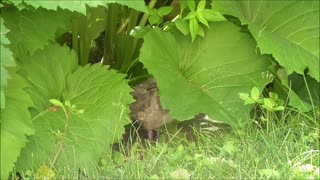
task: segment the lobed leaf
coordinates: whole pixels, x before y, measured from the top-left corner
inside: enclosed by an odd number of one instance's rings
[[[17,5],[23,2],[36,8],[41,7],[52,10],[57,10],[58,7],[61,7],[63,9],[67,9],[71,11],[76,11],[81,13],[85,15],[86,13],[86,5],[91,6],[89,7],[106,6],[110,3],[118,3],[118,4],[127,6],[141,12],[147,12],[144,1],[142,0],[133,0],[135,1],[129,0],[93,0],[95,1],[89,0],[80,0],[82,1],[76,0],[49,0],[51,1],[43,0],[10,0],[16,5]]]
[[[4,26],[2,17],[1,19],[0,17],[1,25],[0,33],[1,45],[0,49],[1,59],[1,109],[5,108],[5,94],[4,92],[7,85],[8,80],[11,78],[6,68],[9,67],[15,67],[16,64],[15,63],[12,53],[8,47],[7,47],[10,43],[6,36],[5,36],[9,30]]]
[[[25,9],[20,11],[14,7],[10,7],[2,9],[2,17],[4,20],[4,25],[11,31],[7,33],[8,40],[13,43],[9,45],[10,49],[13,53],[14,57],[18,57],[17,61],[22,61],[25,56],[30,53],[31,55],[38,49],[40,49],[47,45],[51,41],[55,41],[55,34],[57,30],[61,28],[65,30],[70,29],[72,13],[66,10],[60,10],[62,9],[56,11],[39,8],[36,10],[29,10]]]
[[[16,162],[21,150],[26,144],[28,142],[27,137],[34,134],[34,129],[31,120],[30,114],[28,110],[28,107],[32,106],[32,102],[28,94],[23,90],[26,86],[26,85],[21,76],[17,74],[15,68],[10,68],[9,73],[12,78],[8,80],[8,84],[6,89],[4,90],[6,99],[5,104],[5,108],[1,110],[1,150],[0,168],[1,170],[1,179],[7,179],[9,176],[9,172],[13,171],[14,163]]]
[[[27,62],[23,67],[23,72],[28,80],[28,91],[39,113],[32,120],[35,127],[35,135],[29,138],[30,142],[23,150],[17,164],[17,169],[22,170],[28,168],[36,168],[45,165],[49,167],[53,166],[57,168],[70,167],[75,176],[79,168],[86,170],[88,174],[93,173],[102,152],[110,152],[110,145],[118,141],[124,132],[124,125],[130,122],[127,116],[129,112],[127,105],[132,102],[132,98],[129,93],[131,90],[124,79],[124,75],[118,73],[98,64],[92,66],[88,65],[82,67],[75,64],[77,60],[75,54],[69,51],[69,47],[61,47],[57,45],[50,45],[44,49],[37,51],[34,55],[30,56]],[[51,111],[49,99],[59,99],[65,104],[77,109],[76,113],[68,112],[68,118],[61,107]],[[53,57],[54,54],[59,55],[59,57]]]

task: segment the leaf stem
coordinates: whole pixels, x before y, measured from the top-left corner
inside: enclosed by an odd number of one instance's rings
[[[145,26],[146,23],[148,19],[149,15],[150,14],[145,13],[144,14],[140,21],[139,26]],[[147,5],[151,8],[153,8],[155,5],[157,1],[158,0],[151,0],[149,4]]]
[[[60,143],[59,143],[60,145],[58,150],[56,154],[53,159],[51,167],[52,171],[60,155],[64,145],[64,137],[66,133],[68,126],[69,119],[69,115],[67,111],[65,109],[64,111],[66,119],[66,121],[65,125],[62,139]]]

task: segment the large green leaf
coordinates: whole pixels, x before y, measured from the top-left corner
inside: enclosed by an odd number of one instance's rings
[[[0,18],[1,23],[0,26],[1,27],[0,31],[1,47],[0,51],[1,65],[1,108],[4,108],[5,106],[5,98],[4,89],[6,88],[7,84],[7,82],[10,78],[10,76],[6,68],[7,67],[13,67],[15,66],[15,62],[13,58],[12,53],[7,46],[10,44],[9,40],[7,39],[5,35],[8,31],[8,30],[3,24],[3,20],[4,19]]]
[[[85,169],[91,174],[96,165],[102,152],[110,150],[110,145],[119,140],[124,132],[124,125],[129,123],[128,114],[129,112],[127,104],[131,103],[132,99],[129,93],[131,90],[124,79],[124,75],[119,74],[105,66],[98,64],[92,66],[88,65],[84,67],[78,66],[73,72],[74,62],[77,61],[74,53],[70,53],[68,47],[60,47],[56,45],[51,45],[42,50],[37,52],[26,61],[28,65],[23,66],[23,73],[28,78],[29,87],[28,91],[31,95],[37,109],[40,113],[33,118],[33,122],[36,132],[34,136],[30,137],[30,142],[23,150],[17,164],[17,169],[38,168],[42,165],[46,165],[50,168],[56,156],[55,168],[59,168],[70,167],[72,172],[77,173],[78,168]],[[54,111],[48,100],[52,98],[59,99],[63,102],[69,101],[79,109],[85,109],[83,114],[68,113],[68,121],[61,107]],[[64,134],[62,138],[58,136],[59,132]],[[60,151],[60,143],[64,141]]]
[[[20,75],[16,74],[15,69],[11,68],[10,67],[9,71],[12,78],[8,81],[8,85],[5,91],[5,99],[6,97],[5,105],[6,105],[5,109],[1,109],[1,147],[1,162],[0,166],[1,172],[1,179],[7,179],[9,176],[9,172],[13,170],[14,164],[16,162],[21,150],[25,145],[28,141],[26,137],[31,135],[35,132],[31,123],[31,118],[28,109],[32,104],[31,100],[27,93],[22,89],[26,87],[26,85]]]
[[[29,82],[30,84],[27,90],[29,93],[34,103],[34,108],[39,112],[49,107],[50,104],[48,100],[51,99],[60,99],[63,91],[66,87],[66,77],[73,71],[78,67],[77,62],[77,55],[66,46],[62,47],[58,45],[50,45],[45,48],[45,50],[40,50],[36,51],[34,56],[25,56],[24,60],[22,63],[22,68],[21,72]]]
[[[62,9],[56,11],[39,8],[36,10],[29,10],[25,9],[20,11],[14,7],[8,7],[2,9],[2,17],[4,20],[4,25],[11,31],[6,34],[10,42],[15,42],[10,44],[10,50],[13,52],[14,56],[19,58],[19,61],[23,60],[24,56],[30,53],[32,55],[37,49],[41,49],[51,41],[55,41],[55,35],[58,29],[71,29],[71,19],[72,13],[67,10],[60,10]]]
[[[193,43],[188,39],[177,34],[172,34],[168,32],[163,32],[159,30],[153,30],[145,36],[143,46],[141,50],[140,59],[151,74],[155,76],[159,86],[161,102],[165,109],[169,109],[171,115],[179,120],[189,119],[199,113],[206,113],[212,118],[223,121],[234,125],[240,122],[244,116],[248,115],[251,107],[243,104],[238,95],[239,92],[250,92],[251,88],[256,86],[261,90],[270,80],[268,74],[268,68],[269,62],[265,56],[261,56],[256,50],[254,40],[249,35],[240,32],[239,28],[227,22],[212,23],[212,29],[207,32],[206,37],[198,40]]]
[[[243,24],[248,24],[249,29],[257,41],[262,53],[272,54],[279,63],[286,68],[289,75],[294,71],[300,74],[304,73],[305,67],[309,70],[308,74],[319,82],[320,75],[319,60],[319,1],[301,0],[287,0],[269,1],[265,0],[245,1],[235,0],[237,1],[224,0],[226,1],[214,1],[212,6],[224,14],[228,14],[239,18]]]
[[[97,7],[98,5],[102,6],[106,6],[109,3],[117,3],[123,5],[125,5],[136,10],[143,12],[147,12],[145,5],[144,0],[49,0],[51,1],[45,0],[23,0],[24,2],[33,6],[37,8],[39,7],[43,7],[47,9],[49,9],[56,10],[58,6],[64,9],[66,9],[79,12],[83,14],[86,14],[86,5],[88,5],[92,7]],[[17,5],[18,4],[22,2],[22,0],[10,0],[13,2]]]

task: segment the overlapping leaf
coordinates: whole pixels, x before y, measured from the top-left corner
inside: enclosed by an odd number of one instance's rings
[[[10,68],[10,74],[12,78],[8,81],[8,85],[5,91],[5,99],[6,97],[5,105],[6,105],[5,109],[1,109],[1,162],[0,166],[1,172],[1,179],[7,179],[9,176],[9,172],[13,171],[14,163],[16,162],[21,150],[25,145],[28,141],[26,136],[33,135],[34,131],[31,121],[30,115],[28,109],[32,104],[31,100],[27,93],[23,89],[27,86],[24,82],[22,77],[15,72],[15,68]]]
[[[227,0],[223,1],[214,1],[212,5],[216,9],[225,14],[228,14],[239,18],[243,24],[248,24],[251,32],[257,41],[262,53],[272,54],[279,63],[286,68],[289,75],[294,71],[300,74],[303,74],[305,69],[308,68],[308,74],[319,82],[320,73],[319,62],[319,21],[319,1],[311,1],[307,0],[303,1],[288,0],[274,1],[261,0],[251,1],[234,1]]]
[[[11,31],[6,34],[11,43],[12,42],[9,46],[15,57],[19,57],[19,61],[23,60],[24,56],[30,53],[32,55],[37,49],[41,49],[51,41],[55,41],[55,35],[58,29],[62,29],[66,30],[71,28],[71,19],[72,13],[67,10],[60,10],[62,9],[56,11],[40,8],[36,10],[29,10],[25,9],[20,11],[14,7],[8,7],[2,9],[2,17],[4,20],[4,25]]]
[[[4,89],[6,88],[7,84],[7,82],[10,78],[10,76],[6,68],[7,67],[13,67],[15,66],[15,62],[13,58],[12,53],[7,46],[10,44],[8,39],[7,39],[5,35],[8,31],[8,30],[3,24],[3,20],[4,19],[0,18],[1,24],[0,34],[1,44],[1,48],[0,52],[1,58],[1,108],[4,108],[5,106],[5,96]]]
[[[109,3],[118,3],[122,5],[125,5],[138,11],[145,12],[147,12],[145,5],[144,0],[93,0],[95,1],[89,0],[80,0],[82,1],[76,0],[49,0],[51,1],[43,0],[24,0],[24,2],[33,6],[37,8],[39,7],[43,7],[47,9],[49,9],[56,10],[58,6],[64,9],[66,9],[79,12],[83,14],[86,14],[86,5],[88,5],[92,7],[97,7],[98,5],[102,6],[106,6]],[[22,2],[22,0],[10,0],[13,2],[17,5],[18,4]]]
[[[71,167],[71,171],[76,173],[79,168],[89,170],[94,168],[102,152],[110,150],[110,145],[118,140],[124,132],[124,125],[130,122],[127,118],[128,111],[127,104],[131,103],[130,89],[125,80],[123,80],[124,75],[117,74],[115,71],[108,70],[106,66],[97,65],[81,67],[74,66],[77,60],[74,53],[70,53],[68,47],[60,47],[56,45],[50,45],[43,50],[37,52],[26,61],[28,65],[23,66],[23,71],[29,82],[29,87],[28,91],[31,95],[37,109],[40,113],[32,119],[36,131],[35,135],[30,138],[30,143],[24,148],[18,161],[17,167],[20,169],[27,168],[35,168],[44,164],[50,167],[57,156],[55,167]],[[80,114],[69,113],[68,121],[61,107],[54,110],[50,109],[49,99],[53,98],[64,102],[68,100],[79,109],[84,109],[84,113]],[[63,147],[59,151],[62,138],[64,142]],[[32,67],[32,71],[28,69]]]
[[[218,120],[224,121],[233,125],[237,124],[243,117],[249,113],[250,107],[243,104],[238,95],[239,92],[249,92],[255,85],[261,90],[270,80],[268,74],[267,67],[269,63],[266,57],[257,53],[254,40],[249,35],[239,32],[239,28],[227,22],[213,23],[211,30],[207,32],[206,38],[200,39],[192,43],[187,38],[174,34],[157,30],[150,31],[145,37],[143,46],[141,50],[140,59],[151,74],[155,76],[159,86],[161,102],[165,109],[169,109],[171,114],[179,120],[189,119],[199,113],[206,113],[211,117]]]

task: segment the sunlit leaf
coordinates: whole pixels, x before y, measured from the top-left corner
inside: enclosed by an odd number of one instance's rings
[[[255,38],[262,53],[268,54],[272,54],[274,58],[278,61],[280,65],[286,68],[288,74],[296,72],[302,75],[307,67],[308,69],[308,74],[319,82],[320,78],[319,41],[320,37],[319,28],[319,14],[319,1],[314,1],[304,0],[298,1],[290,0],[268,1],[264,0],[244,1],[237,0],[235,1],[225,0],[223,1],[214,1],[213,3],[214,7],[222,13],[234,16],[239,18],[243,24],[248,24],[249,29]]]
[[[197,13],[197,18],[200,22],[208,27],[209,27],[209,25],[206,19],[202,13]]]
[[[201,13],[205,18],[206,20],[211,21],[224,21],[225,19],[223,15],[219,12],[215,10],[208,9],[204,9]]]
[[[189,23],[189,27],[192,39],[192,41],[194,41],[199,31],[199,25],[197,19],[193,18],[194,19],[190,19]]]
[[[157,14],[161,16],[164,16],[169,14],[173,9],[173,7],[171,6],[162,6],[164,7],[159,7],[161,8],[157,9]]]
[[[252,105],[245,105],[238,95],[239,92],[250,92],[252,88],[256,86],[261,90],[271,79],[263,75],[268,69],[269,63],[266,56],[262,56],[255,51],[255,41],[248,34],[240,32],[238,27],[226,22],[217,22],[212,24],[213,28],[208,31],[205,38],[198,39],[192,43],[188,38],[178,33],[163,32],[159,30],[151,30],[144,38],[144,43],[140,53],[140,59],[148,70],[157,80],[159,88],[161,102],[164,108],[170,110],[170,114],[178,120],[184,120],[189,119],[199,113],[205,113],[213,119],[220,120],[233,125],[240,123],[245,123],[246,117],[250,112]]]
[[[194,11],[195,11],[195,1],[193,0],[186,0],[187,2],[187,3],[189,10]]]
[[[175,22],[177,29],[181,31],[184,35],[188,35],[190,31],[189,30],[188,22],[187,21],[182,19],[183,18],[178,18]]]
[[[42,165],[60,167],[71,167],[70,172],[76,174],[79,168],[84,169],[91,174],[95,168],[102,152],[109,152],[110,145],[120,140],[124,131],[124,125],[130,122],[128,119],[129,110],[127,104],[131,103],[132,99],[129,93],[131,90],[124,79],[124,75],[119,74],[105,66],[99,64],[89,65],[82,67],[77,65],[77,58],[74,52],[70,51],[68,47],[61,47],[58,45],[51,45],[34,53],[34,55],[27,57],[23,66],[22,71],[28,80],[28,91],[34,103],[34,108],[40,113],[32,119],[35,127],[35,135],[29,138],[30,141],[22,151],[17,163],[17,169],[21,170],[38,168]],[[62,108],[58,108],[54,111],[50,110],[51,105],[49,99],[62,99],[63,104],[70,102],[71,108],[67,108],[67,111],[73,110],[73,111],[65,113]],[[59,150],[61,141],[63,140],[63,151]]]
[[[109,3],[117,3],[123,5],[125,5],[136,10],[143,12],[147,12],[146,6],[145,5],[144,0],[133,0],[135,1],[129,0],[78,0],[52,0],[48,1],[44,0],[10,0],[16,5],[22,2],[22,1],[27,4],[34,6],[35,8],[42,7],[48,9],[55,10],[58,8],[56,7],[61,7],[63,9],[67,9],[71,11],[75,11],[79,12],[83,14],[86,14],[86,5],[91,6],[89,7],[105,6]]]
[[[198,13],[199,12],[204,10],[205,9],[206,1],[204,0],[202,0],[198,3],[197,8]]]
[[[1,165],[1,179],[8,179],[9,173],[13,170],[14,164],[17,160],[20,154],[21,149],[25,146],[28,141],[26,137],[34,134],[34,129],[31,120],[30,114],[28,108],[32,106],[31,100],[29,96],[23,89],[25,89],[26,85],[21,76],[17,74],[15,68],[10,68],[9,71],[12,78],[8,81],[8,85],[5,91],[5,109],[1,109],[1,142],[1,159],[0,157]]]

